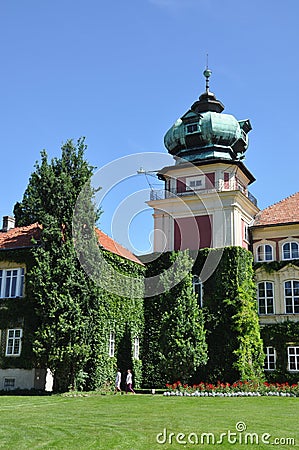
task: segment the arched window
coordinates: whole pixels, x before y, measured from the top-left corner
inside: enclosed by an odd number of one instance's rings
[[[193,287],[193,291],[196,295],[197,293],[199,305],[202,307],[203,295],[203,284],[201,281],[199,276],[197,275],[193,275],[192,281]]]
[[[274,314],[274,286],[272,282],[264,281],[266,282],[262,282],[258,283],[258,313],[262,315],[265,314]]]
[[[289,280],[284,283],[284,291],[285,309],[285,313],[288,314],[299,314],[299,281],[293,280]]]
[[[298,259],[299,259],[299,244],[296,242],[286,242],[288,243],[284,243],[282,247],[283,253],[283,260]]]
[[[273,261],[273,249],[271,245],[267,244],[262,244],[257,247],[257,260],[258,262],[262,262]]]

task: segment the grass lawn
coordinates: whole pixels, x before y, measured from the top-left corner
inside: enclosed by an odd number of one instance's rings
[[[271,397],[245,398],[218,398],[170,397],[143,395],[108,395],[106,396],[74,397],[53,396],[47,397],[28,397],[4,396],[0,397],[0,448],[17,450],[22,449],[99,449],[144,450],[190,448],[207,449],[217,448],[222,449],[238,449],[242,448],[259,449],[290,449],[299,447],[299,398]],[[202,433],[212,433],[216,439],[213,446],[211,434],[209,445],[205,435],[205,444],[200,443]],[[257,433],[259,445],[251,443],[250,437],[256,441],[256,437],[247,435],[248,443],[244,443],[246,433]],[[236,431],[236,423],[240,427],[246,425],[246,431]],[[262,435],[267,433],[272,436],[263,438],[270,444],[262,443]],[[182,442],[190,440],[188,444],[178,444],[177,439]],[[280,445],[274,445],[276,438],[281,440]],[[166,444],[164,442],[164,428],[167,432]],[[159,432],[160,441],[160,445],[156,439]],[[287,441],[286,438],[292,438],[296,442]],[[232,434],[228,437],[229,430],[237,435]],[[227,433],[222,438],[221,444],[221,433]],[[177,435],[184,432],[185,436]],[[196,445],[196,435],[199,441]]]

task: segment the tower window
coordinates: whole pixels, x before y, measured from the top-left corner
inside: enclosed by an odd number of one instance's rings
[[[186,129],[188,134],[194,133],[198,131],[198,125],[196,124],[189,124],[191,125],[187,125]]]
[[[186,190],[193,191],[191,190],[205,189],[205,179],[204,175],[200,175],[196,177],[190,177],[186,178]]]

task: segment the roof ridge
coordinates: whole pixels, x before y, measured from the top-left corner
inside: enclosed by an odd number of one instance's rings
[[[105,236],[115,247],[115,251],[114,251],[103,244],[99,238],[99,243],[102,247],[111,252],[117,254],[122,257],[126,259],[130,259],[130,260],[140,264],[144,265],[134,253],[116,241],[110,236],[101,230],[99,228],[95,227],[96,231],[101,234]],[[124,254],[124,253],[124,252],[128,254]]]
[[[282,203],[283,203],[296,195],[299,194],[299,191],[295,192],[295,193],[290,195],[285,198],[278,201],[272,204],[260,211],[261,212],[271,208]]]
[[[255,218],[253,226],[259,226],[274,225],[290,223],[299,223],[299,191],[298,191],[258,212]]]

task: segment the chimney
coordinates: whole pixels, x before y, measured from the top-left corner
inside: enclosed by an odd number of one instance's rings
[[[3,223],[2,232],[6,232],[15,227],[15,218],[10,216],[3,216]]]

